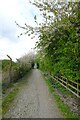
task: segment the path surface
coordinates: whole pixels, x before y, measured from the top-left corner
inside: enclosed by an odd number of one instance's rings
[[[25,79],[29,81],[24,85],[24,86],[22,90],[21,90],[12,104],[11,108],[9,110],[5,115],[4,117],[7,118],[63,118],[63,117],[60,112],[56,105],[55,101],[54,100],[50,94],[48,90],[48,88],[45,81],[43,79],[41,74],[39,70],[35,69],[34,69],[28,79],[27,78]]]

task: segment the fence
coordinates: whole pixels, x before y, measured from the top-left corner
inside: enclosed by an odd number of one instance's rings
[[[70,80],[69,80],[66,78],[62,76],[58,77],[59,76],[52,77],[54,76],[49,75],[50,77],[58,82],[64,87],[72,93],[79,98],[80,98],[80,83]]]

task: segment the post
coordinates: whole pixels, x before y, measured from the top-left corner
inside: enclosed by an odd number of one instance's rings
[[[11,84],[12,80],[12,59],[8,54],[7,56],[10,60],[9,73],[9,81]]]
[[[77,96],[79,96],[79,84],[77,82]]]
[[[66,86],[68,89],[68,79],[66,79],[66,84],[67,82]]]

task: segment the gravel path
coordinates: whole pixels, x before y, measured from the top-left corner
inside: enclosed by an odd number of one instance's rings
[[[20,91],[16,98],[13,102],[9,110],[4,116],[4,118],[63,118],[62,114],[60,113],[59,109],[58,109],[54,99],[52,97],[48,90],[48,88],[45,81],[44,81],[40,72],[38,69],[34,69],[28,79],[26,77],[26,79],[28,82],[24,86]]]

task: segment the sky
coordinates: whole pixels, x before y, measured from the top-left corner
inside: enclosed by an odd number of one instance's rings
[[[20,33],[24,32],[23,29],[19,28],[15,23],[15,21],[22,26],[24,26],[25,23],[31,25],[31,26],[35,26],[36,24],[34,20],[34,16],[37,15],[38,21],[40,22],[42,18],[41,18],[38,8],[37,8],[34,6],[30,4],[28,0],[0,0],[0,59],[7,59],[7,53],[13,60],[14,61],[17,59],[15,58],[19,58],[25,54],[26,54],[30,51],[34,49],[31,49],[35,47],[35,43],[37,40],[37,36],[35,39],[31,39],[29,36],[25,35],[22,36],[18,38],[18,35],[20,35]]]

